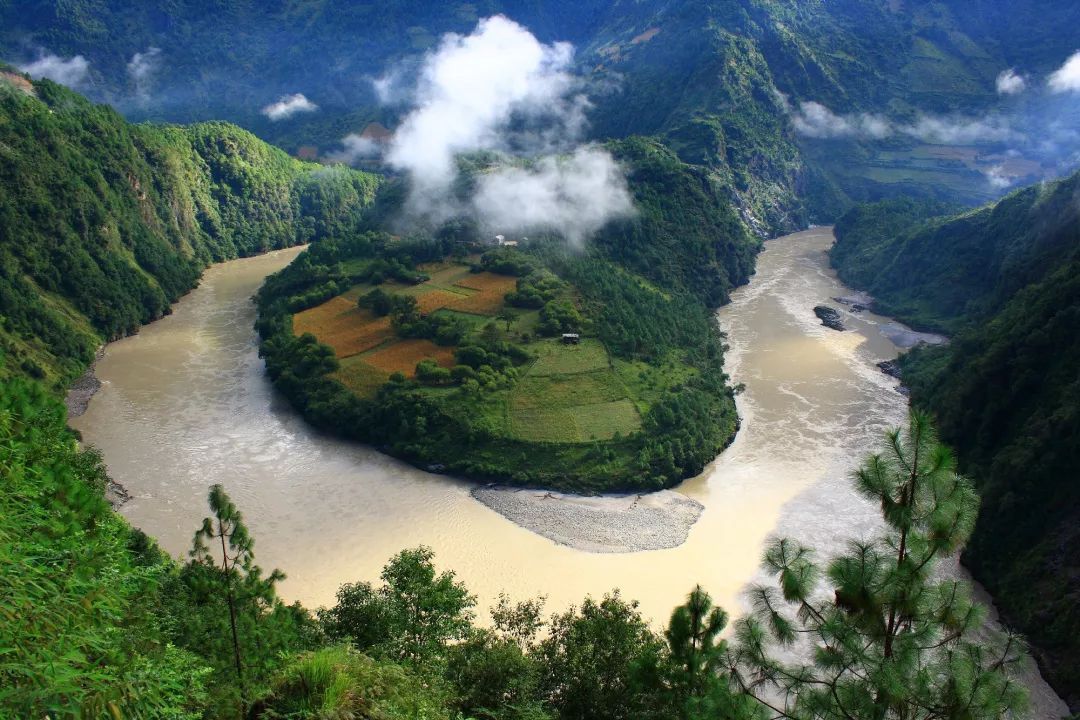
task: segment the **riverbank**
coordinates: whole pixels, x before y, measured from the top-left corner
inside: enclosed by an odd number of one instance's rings
[[[499,486],[473,488],[471,493],[474,498],[519,526],[561,545],[589,553],[628,553],[675,548],[684,543],[691,528],[700,517],[704,507],[701,503],[677,492],[666,490],[655,493],[628,495],[584,496],[532,489],[524,489]]]
[[[69,418],[78,417],[85,413],[91,400],[101,387],[101,381],[96,377],[95,369],[98,362],[104,354],[105,346],[100,346],[97,351],[94,358],[82,376],[71,384],[65,397],[65,403]]]

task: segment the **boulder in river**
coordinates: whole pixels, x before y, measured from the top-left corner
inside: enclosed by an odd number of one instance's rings
[[[822,325],[834,330],[841,331],[845,330],[839,311],[829,306],[819,305],[814,308],[814,313],[821,321]]]

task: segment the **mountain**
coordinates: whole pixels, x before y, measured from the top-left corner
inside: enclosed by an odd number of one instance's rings
[[[502,12],[529,28],[543,42],[566,40],[577,46],[576,64],[592,100],[591,135],[597,139],[657,134],[685,161],[710,168],[737,201],[747,225],[766,235],[834,217],[855,202],[909,194],[974,204],[996,197],[1004,183],[1055,173],[1058,155],[1042,154],[1012,130],[1076,117],[1077,107],[1041,107],[1036,96],[1001,97],[995,90],[995,77],[1010,67],[1034,81],[1060,66],[1076,48],[1070,31],[1080,19],[1076,4],[1046,0],[905,1],[677,0],[549,2],[487,0],[481,3],[346,3],[326,0],[253,3],[245,0],[126,3],[110,0],[75,2],[0,3],[0,57],[13,61],[83,62],[66,68],[79,89],[135,118],[188,122],[219,118],[234,121],[293,153],[326,154],[338,147],[343,137],[376,122],[393,129],[402,111],[400,103],[380,104],[371,80],[393,70],[407,76],[445,32],[470,33],[479,18]],[[838,117],[887,116],[899,129],[885,137],[868,137],[819,127],[796,133],[800,102],[819,102]],[[301,93],[317,108],[272,121],[262,110],[282,97]],[[998,117],[1010,130],[980,134],[980,121]]]
[[[956,447],[963,471],[973,477],[983,497],[981,515],[963,560],[992,594],[1005,620],[1028,635],[1045,675],[1074,709],[1080,702],[1080,675],[1075,660],[1080,654],[1080,486],[1076,481],[1080,458],[1080,213],[1080,173],[1061,181],[1022,189],[995,204],[970,212],[926,219],[912,203],[879,204],[854,210],[837,223],[837,242],[831,258],[845,281],[873,291],[877,308],[917,325],[956,333],[948,347],[918,348],[901,359],[902,374],[915,404],[931,410],[938,419],[943,439]]]
[[[96,104],[48,80],[33,82],[9,70],[0,70],[0,219],[0,345],[6,358],[0,374],[28,374],[61,388],[81,373],[100,344],[137,330],[140,325],[168,313],[170,304],[197,284],[202,269],[209,263],[293,245],[335,234],[356,221],[360,208],[369,203],[379,182],[375,175],[299,162],[236,126],[214,121],[190,126],[130,124],[112,109]]]

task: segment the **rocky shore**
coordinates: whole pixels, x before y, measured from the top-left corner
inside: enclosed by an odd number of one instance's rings
[[[579,550],[596,553],[626,553],[673,548],[682,544],[703,510],[700,503],[674,491],[664,491],[642,495],[631,495],[587,497],[532,489],[520,489],[498,486],[487,486],[472,489],[473,497],[518,525],[560,544]]]
[[[100,347],[94,360],[83,375],[70,386],[65,398],[65,403],[69,417],[78,417],[84,414],[87,410],[91,400],[101,387],[101,383],[95,374],[95,366],[104,353],[104,347]],[[105,489],[105,497],[114,508],[118,508],[130,499],[130,495],[124,486],[110,478]]]

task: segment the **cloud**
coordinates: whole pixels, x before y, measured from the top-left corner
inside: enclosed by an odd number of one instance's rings
[[[1063,66],[1051,74],[1048,79],[1048,85],[1052,92],[1056,93],[1073,92],[1080,92],[1080,51],[1076,51],[1063,65]]]
[[[999,95],[1013,95],[1023,93],[1027,86],[1026,78],[1016,73],[1015,69],[1011,68],[1001,72],[996,79],[996,90]]]
[[[965,145],[999,142],[1006,142],[1020,139],[1021,135],[1010,127],[1009,119],[998,117],[989,117],[984,119],[948,118],[933,116],[922,116],[913,124],[903,125],[898,128],[902,133],[930,143]]]
[[[995,165],[982,171],[987,180],[995,190],[1003,190],[1013,185],[1016,179],[1007,173],[1002,165]]]
[[[792,121],[797,133],[808,137],[819,138],[858,137],[880,139],[891,135],[893,131],[888,120],[881,116],[866,113],[847,115],[837,115],[820,103],[809,101],[800,103],[798,111],[792,114]],[[788,105],[785,98],[783,105]]]
[[[298,114],[317,111],[318,106],[300,93],[282,96],[278,101],[264,107],[261,112],[273,122],[286,119]]]
[[[921,115],[912,123],[898,123],[878,114],[866,113],[839,115],[820,103],[809,101],[800,103],[797,111],[791,113],[792,123],[797,133],[804,136],[821,139],[844,137],[877,140],[884,139],[898,134],[905,135],[930,143],[966,145],[1017,140],[1023,136],[1013,129],[1008,119],[994,116],[978,119]]]
[[[156,47],[149,47],[146,51],[135,53],[127,65],[127,73],[135,85],[137,94],[141,97],[147,97],[154,73],[160,68],[161,60],[161,49]]]
[[[391,166],[409,172],[417,182],[436,185],[448,184],[457,172],[454,160],[457,154],[486,149],[504,149],[511,141],[510,123],[546,120],[569,136],[577,136],[583,117],[579,105],[567,97],[577,84],[569,72],[574,50],[568,43],[542,44],[523,27],[504,17],[496,16],[481,21],[471,35],[446,34],[435,51],[424,59],[414,93],[416,107],[400,125],[386,157]]]
[[[584,146],[567,156],[542,158],[531,168],[509,167],[481,177],[473,202],[478,215],[490,229],[518,232],[535,228],[555,230],[564,236],[572,245],[580,247],[586,239],[614,218],[632,216],[634,208],[623,172],[610,154],[594,146]]]
[[[414,87],[402,88],[402,72],[394,70],[375,83],[376,91],[387,101],[408,97],[413,109],[401,121],[384,155],[386,164],[410,177],[410,190],[404,211],[410,220],[435,224],[463,214],[474,218],[487,229],[509,231],[537,228],[555,229],[577,246],[610,219],[630,213],[632,204],[623,172],[609,153],[599,147],[579,147],[590,102],[581,91],[582,82],[570,72],[575,51],[569,43],[542,44],[524,27],[500,15],[481,20],[471,35],[445,34],[435,50],[425,55],[414,74]],[[478,176],[473,199],[463,199],[454,191],[459,173],[458,156],[484,150],[535,158],[529,167],[503,167]],[[344,138],[343,145],[366,152],[374,149],[368,142]]]
[[[377,157],[382,153],[383,147],[378,141],[355,133],[351,133],[342,139],[342,149],[332,153],[328,156],[331,161],[352,164],[362,159]]]
[[[37,60],[20,66],[19,68],[33,77],[43,77],[70,87],[77,87],[85,80],[89,70],[90,63],[81,55],[77,55],[68,59],[64,59],[54,54],[43,52]]]

